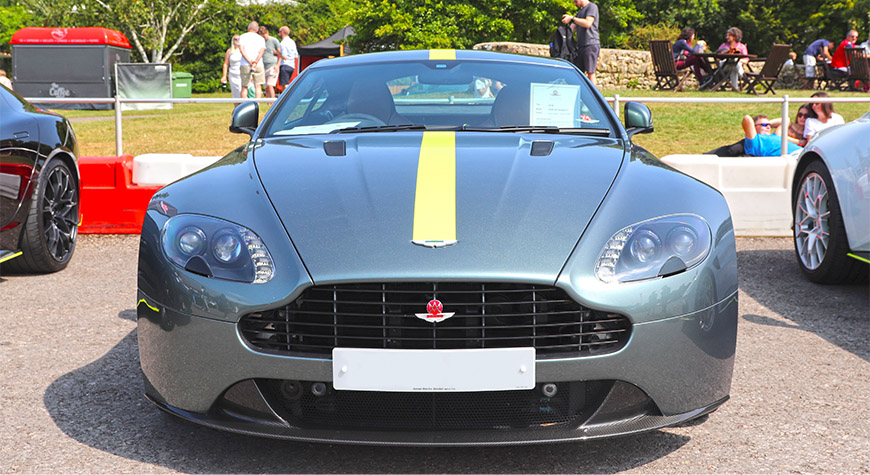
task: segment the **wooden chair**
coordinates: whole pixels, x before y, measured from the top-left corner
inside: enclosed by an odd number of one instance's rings
[[[684,83],[691,73],[691,68],[688,68],[684,71],[678,71],[674,62],[671,44],[670,40],[650,40],[650,48],[657,82],[653,89],[656,90],[667,90],[682,91]]]
[[[829,63],[825,63],[825,88],[828,90],[845,91],[848,87],[848,74],[840,70],[831,67]]]
[[[849,90],[859,91],[864,92],[870,84],[870,61],[867,54],[863,48],[850,48],[845,49],[846,58],[849,65],[850,71],[848,78],[848,86]]]
[[[791,46],[790,44],[774,44],[770,51],[762,69],[758,73],[752,72],[747,72],[743,74],[747,82],[746,88],[748,93],[759,94],[755,89],[757,85],[764,88],[763,94],[769,93],[776,94],[773,86],[779,75],[787,59]]]

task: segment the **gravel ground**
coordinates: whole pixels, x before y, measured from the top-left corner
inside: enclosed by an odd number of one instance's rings
[[[666,472],[670,473],[733,472],[870,472],[870,286],[823,286],[808,283],[799,272],[789,239],[738,239],[740,278],[738,348],[731,400],[703,423],[604,441],[521,447],[483,448],[380,448],[297,443],[241,436],[199,427],[162,413],[144,400],[139,376],[135,318],[137,236],[82,235],[72,264],[65,271],[50,275],[0,275],[0,422],[0,471],[33,473],[256,472],[380,472],[441,473]]]

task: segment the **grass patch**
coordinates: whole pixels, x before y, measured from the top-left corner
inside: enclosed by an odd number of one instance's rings
[[[222,156],[248,141],[248,135],[229,133],[228,128],[233,108],[233,104],[175,104],[173,110],[125,111],[123,123],[123,152],[135,155],[147,153],[189,153],[196,156]],[[634,141],[659,157],[676,153],[702,153],[722,145],[733,143],[742,138],[741,120],[743,115],[768,114],[771,118],[780,116],[781,103],[765,104],[675,104],[649,103],[655,126],[655,133],[635,136]],[[115,152],[114,111],[60,110],[56,112],[72,119],[106,119],[74,121],[73,125],[79,140],[81,156],[113,156]],[[622,97],[717,97],[751,98],[746,93],[672,92],[625,90],[604,90],[605,97],[618,94]],[[854,120],[870,110],[869,103],[835,103],[835,110],[847,121]],[[813,91],[777,91],[793,98],[808,98]],[[790,99],[789,115],[793,119],[802,101]],[[864,93],[834,93],[835,97],[869,97]],[[230,97],[227,93],[198,94],[194,97]],[[261,104],[261,117],[268,109],[268,104]]]

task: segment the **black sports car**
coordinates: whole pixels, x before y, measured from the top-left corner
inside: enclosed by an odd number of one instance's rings
[[[79,216],[80,183],[77,163],[78,147],[72,127],[64,117],[38,108],[7,88],[0,86],[0,265],[3,269],[24,272],[54,272],[65,268],[74,252]]]

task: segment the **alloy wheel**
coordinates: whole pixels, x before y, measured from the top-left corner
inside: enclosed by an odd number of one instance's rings
[[[830,211],[828,205],[828,190],[822,177],[814,172],[807,175],[802,182],[798,196],[795,202],[794,223],[795,240],[798,254],[804,266],[808,269],[813,270],[819,267],[826,255],[830,237]]]
[[[76,218],[78,206],[77,187],[66,167],[59,166],[52,169],[45,183],[46,188],[43,195],[40,212],[40,216],[43,226],[43,235],[46,248],[53,259],[62,262],[71,251],[75,241],[77,230],[77,222]]]

